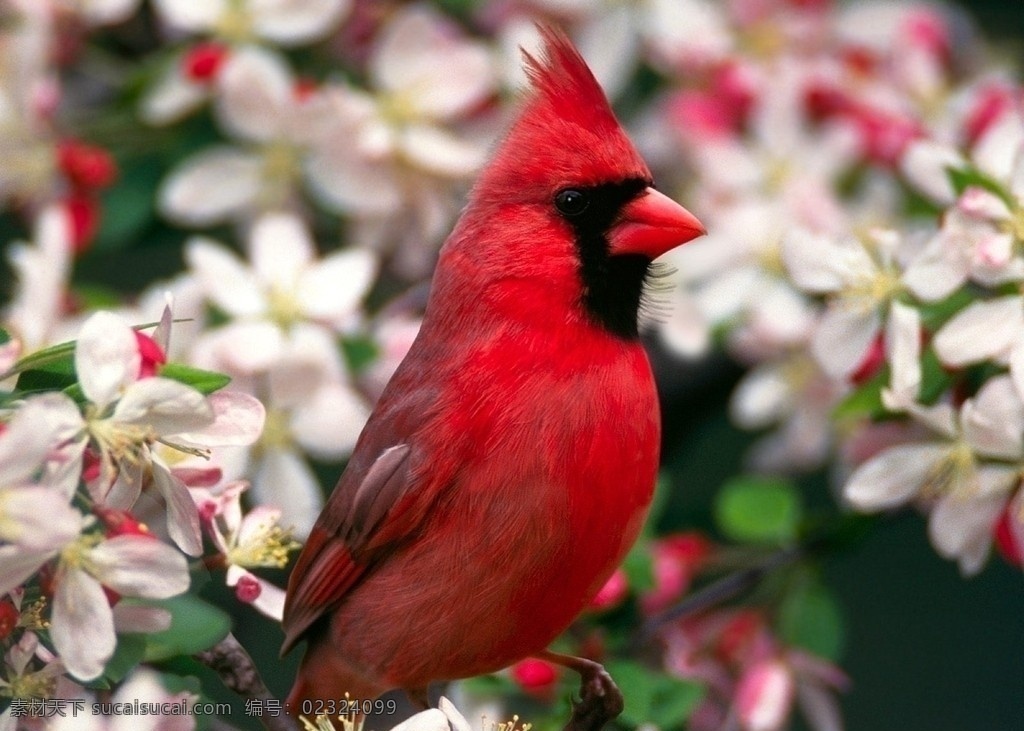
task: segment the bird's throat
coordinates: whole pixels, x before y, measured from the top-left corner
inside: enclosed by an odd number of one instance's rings
[[[628,340],[639,339],[638,317],[643,297],[644,286],[650,270],[651,260],[641,255],[609,256],[606,242],[580,242],[581,276],[583,287],[582,304],[589,318],[613,335]]]

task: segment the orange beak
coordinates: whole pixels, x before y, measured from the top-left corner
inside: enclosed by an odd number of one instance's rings
[[[695,216],[677,203],[649,186],[640,196],[625,206],[609,233],[610,255],[639,254],[654,259],[674,248],[705,234],[705,228]]]

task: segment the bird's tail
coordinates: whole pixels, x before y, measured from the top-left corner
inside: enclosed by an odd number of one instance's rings
[[[344,663],[332,652],[330,643],[315,643],[309,649],[301,664],[295,681],[286,702],[286,708],[289,714],[297,717],[302,715],[312,722],[317,715],[325,714],[333,718],[341,716],[354,720],[362,719],[364,709],[373,707],[372,702],[390,688],[380,683],[367,679]]]

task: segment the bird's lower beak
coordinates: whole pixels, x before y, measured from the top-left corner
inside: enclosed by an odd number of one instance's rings
[[[640,254],[653,259],[678,246],[688,242],[706,233],[705,228],[695,216],[677,203],[649,186],[640,196],[625,206],[608,234],[611,255]]]

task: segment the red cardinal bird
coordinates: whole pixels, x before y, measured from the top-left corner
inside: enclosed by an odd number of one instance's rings
[[[532,655],[574,667],[592,679],[602,671],[596,663],[547,652],[546,647],[577,617],[624,557],[644,522],[659,464],[660,418],[652,374],[638,335],[638,311],[652,259],[705,232],[696,217],[653,188],[651,174],[615,118],[595,78],[563,32],[545,29],[542,61],[525,55],[533,92],[472,191],[457,226],[442,248],[421,330],[362,432],[350,462],[304,547],[290,579],[284,617],[284,653],[305,637],[309,644],[288,703],[291,712],[309,714],[340,698],[371,699],[396,687],[425,704],[428,683],[494,672]]]

